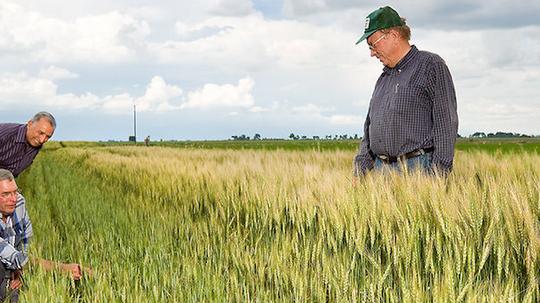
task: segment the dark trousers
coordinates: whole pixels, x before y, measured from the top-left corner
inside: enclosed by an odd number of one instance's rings
[[[9,282],[12,276],[12,271],[5,268],[4,264],[0,264],[0,302],[18,302],[18,290],[11,290],[9,287]],[[9,295],[9,300],[8,298]]]

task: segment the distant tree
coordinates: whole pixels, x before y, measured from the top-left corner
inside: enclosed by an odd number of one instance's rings
[[[231,136],[233,140],[238,140],[238,136],[234,135],[232,136]]]
[[[253,140],[261,140],[261,135],[257,133],[256,133],[253,138]]]
[[[355,134],[354,137],[355,140],[358,140],[359,139],[358,134]]]
[[[290,139],[295,140],[296,140],[296,137],[294,133],[291,133],[289,136]]]
[[[313,136],[313,140],[318,140],[321,138],[318,136]]]
[[[307,136],[302,136],[301,138],[302,140],[306,140],[307,138]]]
[[[486,136],[487,135],[483,132],[476,132],[469,137],[474,138],[485,138]]]

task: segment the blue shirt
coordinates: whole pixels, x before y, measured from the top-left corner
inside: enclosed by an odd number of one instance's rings
[[[374,160],[373,155],[383,155],[393,157],[397,157],[422,148],[434,148],[432,160],[434,166],[447,172],[451,170],[453,165],[454,147],[457,136],[458,125],[457,104],[454,86],[450,72],[443,59],[437,55],[426,51],[420,51],[413,45],[410,50],[400,62],[393,68],[385,67],[377,82],[371,99],[367,117],[364,126],[364,135],[357,155],[355,159],[355,173],[360,171],[364,173],[373,168]]]
[[[10,270],[21,269],[28,261],[28,247],[29,241],[33,235],[32,225],[28,214],[25,207],[25,199],[21,194],[17,194],[17,201],[15,209],[12,215],[7,218],[6,222],[0,219],[0,261]]]

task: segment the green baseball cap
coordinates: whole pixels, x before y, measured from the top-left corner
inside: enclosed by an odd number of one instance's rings
[[[357,44],[366,39],[375,32],[379,30],[397,26],[400,26],[405,24],[397,12],[389,6],[385,6],[378,9],[369,14],[366,18],[365,23],[365,28],[364,33],[360,39],[355,43]]]

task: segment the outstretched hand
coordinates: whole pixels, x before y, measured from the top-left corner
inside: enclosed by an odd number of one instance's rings
[[[77,263],[63,263],[44,259],[40,258],[36,258],[38,264],[44,269],[50,271],[56,270],[60,270],[61,272],[66,273],[71,275],[72,279],[76,281],[81,279],[84,275],[93,276],[93,269],[86,267],[84,267]]]
[[[60,263],[61,272],[70,273],[73,280],[79,280],[82,278],[83,274],[85,274],[89,276],[93,276],[93,272],[91,268],[81,266],[80,264],[76,263],[72,263],[68,264]]]

